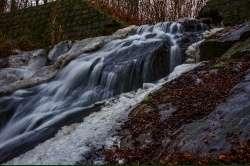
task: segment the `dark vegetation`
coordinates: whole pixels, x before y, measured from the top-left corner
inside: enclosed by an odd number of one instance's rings
[[[55,44],[63,40],[74,40],[110,34],[124,26],[122,24],[116,21],[111,17],[108,16],[89,6],[85,0],[61,0],[54,2],[48,3],[44,5],[33,7],[28,8],[6,13],[0,15],[0,55],[3,56],[7,55],[11,53],[13,49],[30,50],[38,48],[45,48]]]
[[[250,9],[249,11],[250,5],[250,1],[248,0],[209,0],[207,4],[202,10],[199,15],[199,17],[211,18],[214,23],[216,24],[220,24],[222,22],[226,26],[234,25],[242,23],[246,21],[250,21]]]

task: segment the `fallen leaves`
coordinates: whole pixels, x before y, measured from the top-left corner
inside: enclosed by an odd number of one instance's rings
[[[157,92],[149,96],[149,100],[142,103],[130,113],[128,121],[124,124],[119,132],[122,138],[121,143],[121,147],[116,147],[113,149],[105,151],[107,161],[115,162],[119,159],[123,159],[129,163],[138,161],[142,162],[153,161],[157,161],[163,163],[180,163],[188,161],[194,162],[200,164],[215,160],[224,162],[237,161],[240,159],[250,161],[249,156],[249,146],[241,146],[234,144],[235,150],[227,154],[210,154],[184,153],[180,153],[179,149],[169,149],[168,147],[175,141],[177,135],[180,134],[183,125],[199,120],[205,117],[215,110],[216,106],[224,101],[230,94],[231,89],[244,77],[245,73],[250,67],[250,61],[235,61],[230,63],[229,63],[222,68],[216,69],[211,68],[212,64],[208,64],[188,73],[173,81],[167,84]],[[176,110],[166,117],[161,121],[161,111],[167,111],[162,109],[167,109],[170,103]],[[204,138],[203,143],[207,145],[210,141]],[[213,135],[212,130],[210,135]],[[241,155],[236,155],[236,152]]]

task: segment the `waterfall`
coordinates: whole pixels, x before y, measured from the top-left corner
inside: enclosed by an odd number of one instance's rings
[[[204,29],[204,25],[195,23],[196,30],[190,30],[190,25],[184,23],[167,22],[154,25],[144,25],[138,28],[136,33],[130,35],[123,39],[112,40],[96,51],[84,53],[73,60],[63,69],[59,72],[55,78],[48,82],[31,88],[18,90],[8,96],[0,97],[0,113],[1,117],[0,128],[0,163],[14,157],[32,148],[38,144],[53,136],[62,126],[80,121],[86,116],[93,112],[100,110],[101,105],[95,103],[123,93],[135,90],[142,87],[144,83],[153,83],[169,74],[178,65],[185,61],[184,51],[187,45],[193,43],[201,38],[201,33]]]

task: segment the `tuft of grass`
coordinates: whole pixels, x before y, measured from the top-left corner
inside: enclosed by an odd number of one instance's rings
[[[245,56],[249,56],[250,52],[250,38],[247,39],[243,41],[241,41],[233,45],[222,57],[222,59],[238,59]]]
[[[226,65],[226,63],[221,61],[219,61],[219,62],[213,65],[212,68],[215,69],[220,69],[225,67]]]

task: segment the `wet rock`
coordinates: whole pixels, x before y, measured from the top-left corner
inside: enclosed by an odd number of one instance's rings
[[[249,61],[235,61],[222,67],[224,68],[213,69],[208,62],[198,69],[190,72],[175,80],[165,85],[160,89],[149,96],[130,113],[128,120],[123,126],[119,134],[121,141],[121,147],[117,148],[119,152],[114,152],[114,156],[119,156],[122,152],[126,154],[124,158],[130,162],[138,161],[143,162],[152,161],[170,163],[195,162],[224,160],[240,162],[241,161],[249,161],[248,154],[249,150],[250,102],[250,73],[249,69],[250,65]],[[228,156],[233,156],[233,158],[228,158]],[[237,72],[234,71],[237,67]]]
[[[60,56],[64,54],[69,51],[72,46],[72,42],[70,41],[65,41],[61,42],[54,46],[54,48],[50,51],[48,55],[48,59],[53,62],[55,62],[58,58]]]
[[[28,66],[30,69],[35,71],[46,65],[47,61],[46,52],[44,49],[39,49],[41,50],[37,50],[32,53],[32,56],[28,63]]]
[[[181,152],[186,152],[190,153],[197,152],[204,154],[212,153],[213,155],[217,155],[224,153],[229,153],[237,147],[234,147],[240,145],[234,145],[230,140],[232,136],[235,136],[236,141],[240,141],[241,144],[246,143],[250,140],[250,70],[248,74],[243,81],[242,81],[232,90],[231,94],[224,103],[219,105],[214,112],[213,112],[206,118],[197,122],[187,125],[183,128],[183,132],[178,136],[177,140],[181,140],[177,143],[176,141],[176,146],[179,147]]]
[[[195,43],[194,43],[187,48],[185,52],[187,56],[186,64],[187,63],[192,63],[199,62],[200,60],[200,50],[199,48],[202,43],[203,41],[204,43],[204,40],[200,40],[202,41],[199,41]]]
[[[125,31],[123,34],[123,32],[121,32],[116,35],[108,36],[104,36],[92,38],[82,39],[84,40],[77,41],[74,43],[73,44],[70,50],[66,53],[60,56],[54,64],[55,67],[59,69],[64,67],[67,63],[81,55],[85,53],[87,53],[95,51],[101,48],[107,43],[115,39],[123,38],[124,33],[127,34],[129,32]]]
[[[19,54],[10,56],[6,59],[8,63],[5,67],[0,70],[0,86],[2,90],[6,89],[4,87],[8,86],[13,83],[27,79],[31,78],[33,74],[41,68],[45,66],[47,61],[46,54],[45,50],[42,49],[28,52],[20,52]]]
[[[250,37],[249,39],[242,41],[238,42],[231,47],[222,57],[223,59],[227,59],[234,58],[232,59],[242,58],[246,58],[250,56]]]
[[[138,26],[133,25],[128,27],[127,27],[119,30],[114,33],[113,36],[113,37],[118,38],[124,38],[128,36],[129,35],[135,34],[138,27]]]
[[[3,68],[9,67],[8,66],[8,58],[0,58],[0,69]]]
[[[204,31],[208,29],[208,26],[199,20],[195,19],[189,19],[183,18],[185,19],[179,19],[178,22],[182,24],[185,31],[187,32],[191,32]]]
[[[250,22],[245,23],[240,25],[235,26],[228,30],[229,31],[225,33],[220,36],[220,35],[218,36],[220,41],[225,42],[236,42],[240,40],[244,40],[250,37]]]
[[[21,68],[5,68],[1,70],[0,71],[0,87],[3,86],[5,86],[19,80],[21,80],[31,77],[33,74],[33,72],[28,70],[29,69]]]
[[[221,33],[217,33],[208,39],[203,42],[200,46],[200,54],[201,60],[207,60],[222,56],[225,53],[236,43],[240,41],[243,41],[250,37],[250,24],[249,22],[244,24],[232,27],[233,28],[226,29],[222,32]]]
[[[46,51],[42,49],[34,51],[26,52],[20,52],[16,55],[10,56],[8,58],[8,66],[12,70],[6,69],[0,71],[0,79],[1,77],[0,86],[0,96],[8,94],[13,92],[18,89],[27,88],[40,84],[49,80],[53,78],[57,73],[61,69],[66,65],[72,60],[83,54],[95,51],[103,47],[107,43],[113,40],[118,39],[124,38],[128,35],[135,32],[137,26],[132,26],[119,30],[112,35],[85,39],[72,43],[68,41],[62,42],[56,45],[49,53],[48,59],[53,63],[46,67],[47,63]],[[27,73],[20,74],[21,71]],[[20,67],[25,68],[21,70]]]
[[[32,52],[22,52],[16,55],[12,55],[8,57],[8,67],[18,68],[19,67],[23,66],[27,66],[32,56]]]
[[[214,29],[210,29],[206,31],[203,33],[203,37],[206,39],[208,39],[214,35],[224,30],[224,28],[212,28]]]

